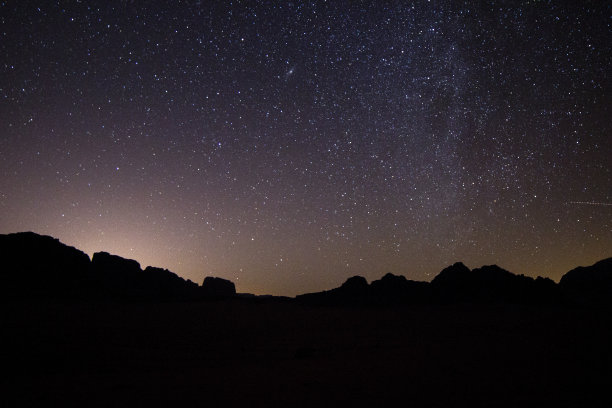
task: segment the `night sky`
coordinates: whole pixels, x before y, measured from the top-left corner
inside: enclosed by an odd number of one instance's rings
[[[336,287],[353,274],[376,280],[389,271],[416,280],[430,280],[443,268],[459,260],[472,268],[495,263],[515,273],[557,279],[571,268],[612,256],[611,5],[605,1],[468,1],[371,2],[79,1],[14,1],[0,1],[0,234],[28,230],[55,237],[90,254],[103,250],[150,265],[164,267],[200,284],[208,274],[233,280],[239,292],[291,295]]]

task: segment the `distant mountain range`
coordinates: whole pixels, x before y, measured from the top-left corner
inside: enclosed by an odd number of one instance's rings
[[[232,282],[219,278],[207,277],[201,286],[189,280],[184,279],[169,270],[149,266],[143,270],[137,261],[102,252],[95,252],[91,260],[87,254],[73,247],[67,246],[55,238],[36,234],[31,231],[0,236],[0,295],[4,298],[90,298],[152,300],[183,300],[214,299],[232,297],[236,295],[235,287]]]
[[[61,243],[58,239],[29,232],[0,235],[0,295],[4,299],[34,298],[57,299],[69,298],[84,299],[91,298],[164,301],[181,300],[203,300],[232,298],[253,299],[275,299],[291,300],[304,304],[325,306],[342,305],[358,306],[467,303],[547,304],[569,304],[597,306],[612,305],[612,258],[608,258],[587,267],[578,267],[566,273],[558,284],[547,278],[516,275],[495,265],[485,266],[471,270],[459,262],[444,269],[430,282],[413,281],[390,273],[368,284],[365,278],[358,276],[350,278],[340,287],[321,292],[298,295],[295,299],[237,294],[233,283],[222,278],[206,277],[201,286],[168,270],[149,266],[143,270],[137,261],[102,252],[95,253],[91,260],[84,252]]]

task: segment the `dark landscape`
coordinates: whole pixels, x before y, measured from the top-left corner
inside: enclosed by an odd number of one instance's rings
[[[202,405],[221,406],[318,405],[388,406],[395,402],[412,406],[608,406],[612,362],[610,313],[612,302],[612,258],[567,272],[558,284],[549,279],[518,276],[493,265],[471,270],[459,263],[446,268],[431,282],[416,282],[389,274],[369,284],[361,277],[353,277],[337,289],[290,298],[236,294],[233,282],[207,277],[200,286],[166,270],[148,267],[143,272],[137,262],[104,253],[95,253],[93,258],[50,237],[29,233],[0,235],[2,265],[3,397],[11,406],[74,405],[101,406]]]

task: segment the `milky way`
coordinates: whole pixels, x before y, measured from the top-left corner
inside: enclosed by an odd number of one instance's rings
[[[612,203],[612,165],[610,76],[611,8],[604,2],[513,1],[479,2],[439,1],[400,2],[307,2],[2,1],[0,13],[0,233],[29,230],[52,235],[91,254],[102,249],[150,265],[164,267],[199,283],[209,274],[233,280],[239,291],[290,295],[333,287],[355,274],[374,280],[388,272],[427,281],[448,264],[461,260],[471,267],[495,263],[516,273],[558,278],[570,268],[612,255],[612,208],[568,203]]]

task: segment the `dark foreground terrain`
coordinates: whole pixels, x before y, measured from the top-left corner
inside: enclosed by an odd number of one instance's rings
[[[504,305],[423,305],[395,307],[314,307],[290,302],[233,299],[207,302],[13,301],[2,305],[2,406],[283,406],[345,406],[389,406],[398,401],[403,406],[465,406],[510,407],[535,406],[578,407],[609,406],[612,380],[612,329],[609,311],[595,308]]]
[[[297,406],[530,407],[612,407],[612,258],[566,272],[558,284],[547,278],[518,276],[494,264],[471,270],[459,262],[446,268],[430,282],[417,282],[391,274],[369,283],[362,276],[351,277],[338,288],[287,298],[238,294],[232,282],[209,276],[199,285],[162,268],[142,267],[138,262],[102,252],[90,256],[51,237],[27,232],[0,236],[0,368],[0,407],[11,406],[144,406]]]

